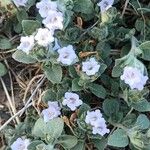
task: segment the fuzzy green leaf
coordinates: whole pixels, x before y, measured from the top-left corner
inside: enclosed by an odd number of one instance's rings
[[[62,78],[62,69],[60,65],[54,65],[51,67],[45,67],[43,68],[45,72],[45,74],[48,79],[49,80],[54,84],[59,84],[61,82]]]
[[[116,147],[125,147],[129,144],[129,140],[127,136],[125,131],[122,129],[118,129],[114,131],[112,135],[110,135],[110,137],[108,139],[108,145]]]
[[[13,53],[12,57],[14,57],[12,58],[19,62],[20,62],[27,64],[34,63],[37,61],[29,55],[28,55],[24,52],[20,50],[18,50],[14,53]]]
[[[142,50],[142,58],[145,60],[150,61],[150,41],[147,41],[143,43],[138,47]]]
[[[78,141],[78,143],[72,148],[70,149],[73,150],[85,150],[85,145],[84,141]]]
[[[39,118],[36,122],[33,129],[32,134],[35,136],[43,138],[47,136],[47,138],[51,139],[54,140],[52,139],[57,139],[59,136],[60,138],[60,136],[62,132],[64,127],[64,123],[62,119],[61,118],[57,118],[53,119],[46,123],[44,121],[42,118]]]
[[[73,10],[76,12],[78,12],[86,14],[92,14],[94,9],[94,6],[91,0],[75,0],[74,2],[74,6]]]
[[[108,116],[110,116],[115,113],[119,111],[119,102],[117,100],[113,99],[106,99],[103,103],[103,107],[104,113]]]
[[[103,100],[106,96],[106,92],[105,88],[101,85],[93,83],[91,83],[87,85],[87,88],[89,88],[91,92],[95,95],[100,98],[103,98]]]
[[[112,76],[115,77],[119,77],[122,73],[125,66],[132,66],[138,68],[140,70],[141,70],[142,73],[145,73],[146,69],[142,62],[137,59],[134,55],[129,53],[129,54],[121,58],[115,60],[115,65],[112,71]]]
[[[79,78],[76,78],[72,80],[72,91],[81,91],[82,89],[82,87],[78,84],[79,80]]]
[[[136,122],[135,125],[136,126],[140,129],[148,129],[150,125],[150,122],[146,115],[142,114],[141,113],[138,117]]]
[[[36,146],[42,144],[44,144],[43,141],[37,140],[36,141],[32,141],[28,147],[28,150],[36,150]]]
[[[49,89],[45,91],[43,96],[42,99],[44,102],[52,101],[56,99],[57,95],[55,92],[50,89]]]
[[[34,33],[37,29],[41,27],[41,26],[40,22],[33,20],[23,20],[22,23],[23,30],[26,35],[30,35]]]
[[[8,40],[10,39],[3,38],[5,39],[0,39],[0,49],[4,50],[9,49],[13,46],[12,45],[10,41]]]
[[[7,72],[7,70],[5,66],[0,62],[0,77],[4,76]]]
[[[146,112],[150,111],[150,102],[149,102],[145,99],[142,100],[136,103],[132,103],[132,105],[131,106],[136,110],[140,112]]]
[[[76,137],[75,136],[67,135],[63,135],[59,138],[58,143],[64,147],[66,149],[70,149],[74,147],[77,143],[78,142]]]

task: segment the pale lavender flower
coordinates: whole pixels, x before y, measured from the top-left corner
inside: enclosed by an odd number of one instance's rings
[[[58,50],[59,56],[57,60],[59,62],[60,62],[65,65],[70,65],[76,62],[77,60],[77,55],[76,55],[72,45],[68,45],[67,47],[64,47]]]
[[[11,145],[11,149],[14,150],[29,150],[27,148],[30,143],[29,139],[25,139],[19,138]]]
[[[97,125],[96,124],[99,120],[100,119],[102,118],[102,114],[101,114],[100,110],[96,109],[98,110],[93,111],[89,112],[91,111],[87,111],[87,114],[85,120],[86,123],[92,125],[93,126]]]
[[[92,133],[94,134],[98,134],[102,136],[106,135],[105,134],[110,132],[109,128],[108,130],[105,122],[106,121],[102,118],[96,123],[97,125],[92,127]]]
[[[100,65],[95,59],[96,58],[90,58],[90,59],[84,62],[82,62],[82,71],[84,72],[89,76],[94,75],[99,71]]]
[[[120,76],[121,80],[124,80],[125,83],[129,85],[131,89],[143,90],[144,86],[145,85],[147,80],[148,80],[148,77],[143,75],[141,72],[139,72],[141,71],[136,68],[128,66],[127,66],[124,68],[123,75]]]
[[[106,11],[111,7],[112,7],[112,6],[114,2],[114,0],[103,0],[96,5],[100,6],[100,8],[102,13]]]
[[[97,110],[89,112],[88,110],[87,113],[85,120],[86,123],[92,126],[92,133],[95,134],[100,134],[102,136],[106,134],[107,133],[109,133],[109,129],[107,129],[106,122],[104,118],[103,118],[101,113],[100,110],[97,109]]]
[[[50,11],[56,11],[57,9],[57,3],[53,1],[47,0],[42,0],[42,1],[37,3],[36,6],[39,10],[39,14],[42,15],[40,16],[44,18],[47,17]]]
[[[42,46],[46,47],[51,43],[54,41],[53,32],[54,31],[51,31],[46,28],[39,28],[37,34],[35,35],[35,39],[40,46]]]
[[[22,50],[23,51],[27,54],[29,54],[30,50],[32,50],[32,49],[34,46],[34,36],[30,35],[32,36],[29,36],[21,37],[20,42],[21,42],[19,46],[17,48],[18,50]]]
[[[66,92],[65,95],[65,96],[62,103],[63,105],[67,105],[73,112],[76,108],[77,110],[77,106],[78,108],[81,104],[82,106],[83,101],[82,103],[82,100],[79,99],[79,95],[78,95],[75,93],[70,92]]]
[[[25,6],[28,0],[12,0],[17,7],[21,6]]]
[[[63,28],[63,14],[61,12],[55,11],[50,11],[48,15],[42,22],[45,26],[46,27],[50,30],[54,30],[53,31],[57,29],[58,29],[62,30]]]
[[[48,102],[48,108],[43,110],[42,113],[42,114],[44,118],[44,122],[47,122],[55,118],[57,118],[60,114],[61,116],[61,111],[60,113],[61,108],[58,106],[58,102]]]

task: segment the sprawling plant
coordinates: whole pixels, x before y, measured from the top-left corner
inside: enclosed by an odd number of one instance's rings
[[[17,150],[55,150],[59,149],[74,150],[87,150],[122,149],[126,148],[133,150],[150,150],[150,123],[148,113],[150,111],[149,92],[149,80],[150,42],[150,29],[149,8],[150,4],[149,0],[145,1],[133,0],[124,2],[124,0],[49,0],[43,0],[39,1],[33,0],[5,0],[1,2],[2,13],[9,15],[3,25],[3,32],[12,32],[21,35],[20,39],[20,43],[12,45],[4,35],[0,40],[0,49],[7,49],[16,48],[12,56],[17,62],[28,64],[38,64],[48,82],[41,97],[42,97],[40,112],[36,114],[33,108],[29,108],[24,121],[12,130],[11,134],[5,136],[8,143],[8,149]],[[6,71],[2,63],[0,65],[1,70],[0,75],[4,75]],[[4,131],[8,131],[7,127]],[[8,5],[12,7],[9,9]]]

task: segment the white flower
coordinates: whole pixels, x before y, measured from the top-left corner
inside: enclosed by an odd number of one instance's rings
[[[56,11],[57,9],[57,3],[53,1],[54,2],[47,0],[42,0],[42,1],[37,3],[36,6],[39,10],[39,14],[42,15],[40,16],[44,18],[47,17],[50,11]]]
[[[109,128],[108,130],[105,122],[104,120],[103,122],[102,118],[99,122],[99,125],[97,126],[93,126],[92,129],[92,133],[95,134],[100,134],[102,136],[106,135],[105,134],[110,132]]]
[[[50,43],[54,41],[53,32],[50,31],[46,28],[39,28],[37,34],[35,35],[35,39],[40,46],[44,46],[45,47],[49,45]]]
[[[55,11],[51,11],[51,13],[50,11],[48,15],[42,22],[45,26],[46,27],[51,30],[59,29],[62,30],[63,28],[63,14],[60,12]]]
[[[107,129],[106,122],[104,118],[103,118],[101,113],[100,110],[97,109],[97,110],[89,112],[88,110],[87,113],[85,120],[86,123],[91,125],[92,127],[92,133],[95,134],[100,134],[102,136],[106,134],[107,133],[109,133],[109,129]]]
[[[96,109],[98,110],[93,111],[89,112],[91,111],[87,111],[87,114],[85,120],[86,123],[91,125],[92,126],[97,126],[98,121],[102,118],[102,114],[101,114],[100,110]]]
[[[98,7],[99,5],[102,13],[106,11],[111,7],[112,7],[112,6],[114,2],[114,0],[102,0],[102,1],[98,3]]]
[[[72,45],[68,45],[67,47],[64,47],[58,50],[59,56],[57,60],[59,62],[60,62],[65,65],[70,65],[76,62],[77,58],[77,55],[76,55]]]
[[[21,6],[25,6],[28,0],[12,0],[17,7]]]
[[[83,101],[82,103],[82,100],[79,99],[79,95],[76,94],[71,92],[67,92],[66,91],[65,96],[62,103],[63,105],[67,105],[73,112],[78,106],[82,105]]]
[[[89,76],[94,75],[99,71],[100,65],[101,64],[97,64],[99,63],[94,59],[96,58],[90,58],[90,59],[84,62],[82,62],[82,71],[84,72]]]
[[[141,90],[143,89],[145,84],[146,84],[146,82],[148,79],[148,77],[143,75],[137,68],[129,67],[131,66],[127,66],[124,68],[123,75],[122,74],[121,77],[120,77],[122,81],[123,79],[125,83],[129,85],[131,89],[136,89]]]
[[[62,109],[58,106],[58,102],[48,102],[48,106],[50,106],[48,108],[43,110],[42,113],[44,117],[44,122],[47,122],[53,119],[53,118],[57,118],[61,113],[60,110]]]
[[[32,49],[34,46],[34,36],[30,35],[32,36],[29,36],[21,37],[20,42],[21,42],[19,46],[16,48],[23,51],[28,54],[29,54],[30,50],[32,50]]]
[[[23,140],[22,138],[18,138],[11,146],[11,149],[14,150],[29,150],[27,148],[30,143],[29,139],[25,139]]]

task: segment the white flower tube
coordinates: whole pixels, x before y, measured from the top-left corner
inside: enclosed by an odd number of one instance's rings
[[[47,122],[53,119],[58,117],[61,113],[60,110],[62,109],[58,106],[58,102],[48,102],[48,106],[50,106],[48,108],[43,110],[42,113],[42,114],[44,118],[44,122]]]
[[[90,58],[90,59],[84,62],[82,62],[82,71],[84,72],[89,76],[94,75],[99,71],[100,65],[101,64],[97,64],[99,63],[94,59],[96,58]]]
[[[68,45],[67,47],[64,47],[58,50],[59,56],[57,60],[59,62],[60,62],[65,65],[70,65],[76,62],[77,56],[75,53],[75,52],[72,45]]]
[[[30,35],[32,36],[29,36],[21,37],[20,42],[21,42],[19,46],[17,48],[18,50],[22,50],[23,51],[27,54],[29,54],[30,50],[32,50],[32,49],[34,46],[34,36]]]
[[[58,29],[62,30],[63,28],[63,14],[61,12],[55,11],[50,11],[48,15],[42,22],[45,26],[46,27],[50,30],[54,30]]]
[[[131,66],[127,66],[124,68],[123,75],[122,74],[121,77],[120,77],[122,81],[123,79],[125,83],[129,85],[131,89],[143,90],[144,86],[145,85],[147,80],[148,80],[148,77],[143,75],[137,68],[129,67]]]
[[[29,150],[27,148],[30,143],[29,139],[25,139],[23,140],[22,138],[18,138],[11,146],[11,149],[14,150]]]
[[[65,96],[62,103],[63,105],[67,105],[72,111],[76,110],[78,106],[79,108],[80,104],[81,106],[83,102],[81,102],[83,101],[79,99],[79,95],[76,94],[71,92],[67,92],[66,91]]]
[[[54,31],[51,31],[46,28],[39,28],[37,34],[35,35],[35,39],[40,46],[42,46],[46,47],[51,43],[54,41],[53,32]]]
[[[114,0],[103,0],[96,5],[100,6],[101,12],[102,13],[106,11],[111,7],[112,7],[112,6],[114,2]]]
[[[105,119],[103,118],[101,113],[100,110],[97,109],[97,110],[89,112],[88,110],[87,113],[85,120],[86,123],[92,126],[92,133],[94,134],[98,134],[102,136],[106,135],[105,134],[110,132],[109,128],[108,130],[107,128]]]
[[[42,0],[42,1],[37,3],[36,6],[39,10],[39,14],[42,15],[40,16],[44,18],[47,17],[50,11],[56,11],[57,9],[57,3],[53,1],[53,2],[49,0]]]

